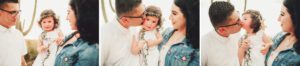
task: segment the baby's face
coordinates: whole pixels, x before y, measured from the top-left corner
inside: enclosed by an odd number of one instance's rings
[[[54,22],[53,17],[46,17],[48,18],[44,18],[41,23],[41,26],[44,31],[52,31],[54,27]]]
[[[156,27],[158,23],[159,19],[156,17],[152,16],[148,16],[147,15],[146,20],[143,24],[143,28],[148,31],[155,29],[156,29]]]
[[[252,24],[252,19],[250,14],[244,14],[242,17],[241,22],[242,20],[241,24],[243,29],[247,30],[245,31],[252,29],[251,27],[250,29],[251,22]]]

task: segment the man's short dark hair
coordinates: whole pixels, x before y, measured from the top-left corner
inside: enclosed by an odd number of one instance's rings
[[[17,0],[0,0],[0,6],[1,8],[4,4],[9,3],[19,3],[19,1]]]
[[[120,17],[122,14],[131,12],[133,9],[140,5],[142,1],[140,0],[116,0],[115,3],[117,16]]]
[[[222,24],[226,24],[225,22],[228,18],[233,12],[235,10],[233,5],[231,3],[223,1],[216,1],[218,2],[213,2],[210,7],[209,10],[209,15],[211,22],[214,27],[215,28],[216,28]]]

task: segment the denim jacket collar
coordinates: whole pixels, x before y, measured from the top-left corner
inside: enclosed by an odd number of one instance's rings
[[[176,30],[172,28],[172,30],[170,27],[170,32],[169,33],[165,33],[166,35],[166,39],[167,37],[166,41],[168,41],[172,35],[173,35]],[[187,44],[188,43],[186,37],[180,42],[173,45],[182,44]]]
[[[77,32],[74,32],[70,35],[66,37],[65,38],[63,41],[63,47],[73,45],[75,49],[80,43],[81,45],[82,39],[79,38],[75,41],[69,44],[66,44],[66,42],[70,40],[73,36],[74,36],[79,32],[75,31]]]
[[[289,33],[283,32],[281,32],[280,35],[276,36],[274,40],[273,39],[274,45],[273,44],[271,50],[273,50],[274,51],[277,47],[278,49],[278,47],[283,40],[285,39],[288,34]],[[293,45],[293,47],[282,51],[282,52],[289,51],[296,51],[295,47]]]

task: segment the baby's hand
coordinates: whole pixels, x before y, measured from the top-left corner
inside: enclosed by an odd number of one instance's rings
[[[267,51],[268,52],[271,45],[263,45],[265,46],[261,48],[261,53],[264,55],[266,55]]]

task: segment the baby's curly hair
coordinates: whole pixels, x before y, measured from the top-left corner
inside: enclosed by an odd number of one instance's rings
[[[157,25],[158,29],[161,28],[163,23],[162,22],[162,13],[160,8],[152,5],[151,5],[147,7],[145,13],[146,11],[145,15],[148,16],[153,16],[158,18],[159,19]]]
[[[41,23],[43,19],[47,18],[48,17],[52,17],[54,21],[54,25],[53,29],[55,29],[59,27],[59,20],[57,16],[56,18],[56,15],[53,10],[49,9],[44,10],[41,14],[40,17],[40,18],[38,22],[39,26],[42,27]]]

